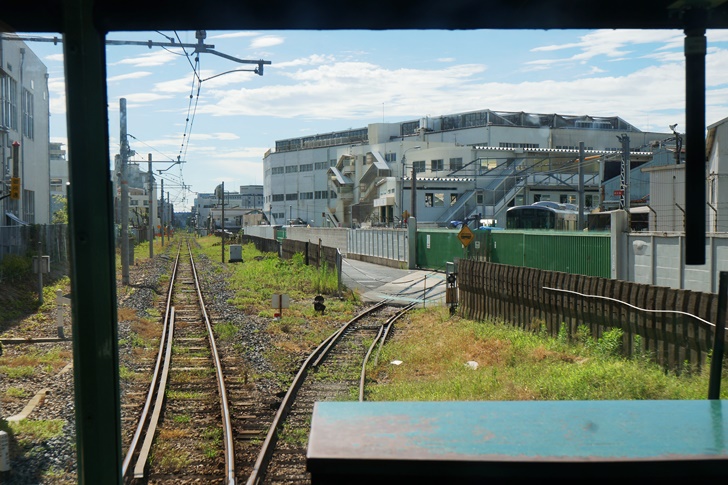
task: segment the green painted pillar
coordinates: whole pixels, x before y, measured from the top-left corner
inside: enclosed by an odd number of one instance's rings
[[[69,163],[69,207],[74,365],[75,403],[79,484],[121,484],[121,440],[116,301],[115,255],[113,232],[112,191],[109,166],[107,104],[105,58],[105,33],[98,30],[93,17],[93,0],[67,0],[64,4],[64,44]]]

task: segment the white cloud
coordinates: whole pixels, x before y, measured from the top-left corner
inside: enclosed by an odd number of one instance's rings
[[[208,37],[208,39],[227,39],[234,38],[249,37],[253,37],[261,34],[257,32],[247,31],[244,32],[234,32],[216,35]]]
[[[64,60],[64,55],[61,53],[57,54],[53,54],[45,56],[43,59],[47,61],[58,62],[63,62]]]
[[[152,75],[152,73],[147,71],[138,71],[136,72],[109,77],[107,79],[107,83],[122,81],[133,79],[137,79],[145,77]]]
[[[448,57],[444,58],[439,58],[435,60],[438,62],[447,63],[456,61],[455,60],[455,58],[451,57]]]
[[[224,140],[228,141],[232,140],[236,140],[240,138],[238,135],[231,133],[226,133],[223,132],[219,133],[211,133],[203,134],[197,133],[193,134],[195,140]]]
[[[283,44],[285,40],[284,37],[271,35],[265,35],[253,39],[250,44],[250,47],[254,49],[261,48],[270,47],[278,45]]]
[[[145,93],[136,93],[128,94],[120,96],[120,98],[126,98],[128,107],[131,107],[132,103],[133,105],[138,106],[142,104],[146,104],[152,102],[167,99],[171,99],[173,96],[151,93],[143,92]]]
[[[166,50],[160,50],[142,54],[134,57],[126,58],[114,63],[108,64],[114,66],[121,65],[130,65],[138,67],[151,67],[164,65],[177,60],[181,56]]]
[[[313,54],[307,57],[295,59],[290,61],[278,62],[273,63],[268,69],[273,68],[277,68],[279,69],[284,68],[304,66],[327,64],[335,63],[336,59],[335,56],[331,55]]]
[[[580,52],[566,58],[544,59],[527,63],[537,66],[590,60],[599,57],[605,57],[609,59],[619,59],[628,58],[634,51],[627,47],[648,44],[662,44],[657,49],[670,49],[682,44],[684,36],[683,31],[669,30],[599,30],[582,35],[580,42],[549,45],[537,47],[530,51],[535,52],[550,52],[576,49]]]

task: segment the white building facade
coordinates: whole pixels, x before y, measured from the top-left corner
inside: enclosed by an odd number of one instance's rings
[[[49,143],[49,101],[47,68],[23,41],[8,40],[6,35],[0,42],[0,155],[2,159],[2,194],[9,194],[10,177],[20,177],[20,200],[13,200],[8,197],[0,201],[3,217],[3,224],[23,223],[34,224],[49,224],[51,217]],[[13,163],[13,145],[18,143],[18,161]]]
[[[485,110],[395,123],[376,123],[364,128],[277,141],[276,146],[264,154],[264,210],[273,224],[284,224],[289,220],[300,219],[312,226],[394,226],[413,214],[419,223],[445,225],[450,221],[477,216],[504,225],[506,207],[543,200],[575,203],[578,195],[579,146],[582,141],[589,161],[582,165],[586,207],[596,207],[601,200],[600,187],[603,168],[600,160],[622,152],[616,135],[629,134],[631,150],[648,149],[653,142],[668,137],[670,133],[645,133],[617,117],[572,116]]]

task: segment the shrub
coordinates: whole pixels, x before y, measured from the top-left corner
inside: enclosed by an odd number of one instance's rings
[[[9,254],[4,257],[0,263],[0,281],[6,280],[12,282],[20,281],[27,276],[31,274],[32,270],[32,258]]]

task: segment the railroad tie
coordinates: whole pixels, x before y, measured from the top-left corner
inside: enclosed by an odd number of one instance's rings
[[[46,396],[50,393],[50,389],[46,388],[39,391],[29,402],[20,413],[10,417],[5,420],[8,422],[17,422],[26,419],[31,412],[44,401]]]

